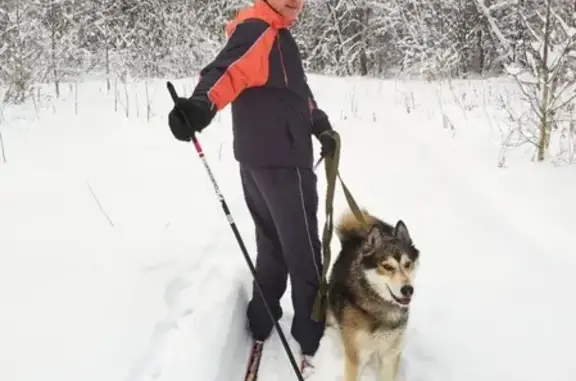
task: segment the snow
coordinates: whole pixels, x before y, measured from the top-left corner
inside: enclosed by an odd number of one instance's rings
[[[0,376],[9,381],[129,381],[240,380],[248,350],[244,312],[251,290],[250,275],[206,173],[192,146],[174,140],[165,121],[172,102],[163,81],[149,81],[152,116],[146,121],[144,84],[128,87],[129,101],[121,97],[118,111],[114,112],[114,93],[107,94],[104,82],[94,79],[79,83],[76,105],[73,86],[65,87],[62,100],[43,98],[19,107],[5,107],[0,125],[7,163],[0,162]],[[575,169],[569,166],[530,162],[530,153],[520,149],[507,153],[505,166],[500,169],[503,114],[494,98],[511,85],[500,79],[432,83],[310,76],[311,85],[321,106],[329,113],[343,140],[341,173],[358,203],[392,223],[402,217],[423,254],[406,344],[402,359],[402,378],[407,381],[505,380],[510,381],[566,381],[576,370],[572,355],[576,311],[570,304],[576,267]],[[254,254],[253,229],[240,189],[237,168],[231,149],[230,115],[227,109],[199,139],[250,253]],[[317,357],[317,372],[310,380],[339,380],[342,374],[342,350],[336,335],[328,330]],[[272,335],[261,365],[261,380],[296,380],[276,333]],[[285,317],[280,321],[295,353],[298,348],[289,333],[291,307],[289,289],[284,300]],[[335,204],[338,215],[347,208],[339,188]],[[174,81],[179,92],[192,87],[194,79]],[[325,192],[324,173],[318,172],[320,196]],[[376,380],[368,370],[362,380]],[[334,238],[332,252],[339,250]]]

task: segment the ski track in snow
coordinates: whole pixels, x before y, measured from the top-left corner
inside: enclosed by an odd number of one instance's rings
[[[174,142],[166,131],[164,115],[171,106],[162,81],[157,83],[156,119],[150,123],[164,129],[161,134],[141,121],[124,118],[107,110],[111,101],[94,83],[87,83],[80,95],[91,94],[93,107],[80,103],[81,116],[73,116],[68,100],[57,103],[58,112],[28,123],[24,118],[2,128],[9,164],[0,168],[0,229],[10,233],[1,240],[0,271],[0,297],[12,307],[0,318],[0,332],[12,345],[0,344],[0,354],[6,354],[10,381],[37,381],[34,371],[23,372],[24,366],[38,367],[45,380],[67,381],[81,377],[87,381],[119,380],[128,381],[241,380],[250,347],[244,312],[251,293],[251,277],[204,170],[190,146]],[[576,206],[568,201],[576,188],[573,169],[539,167],[516,162],[501,170],[494,165],[498,148],[490,144],[479,116],[448,106],[444,110],[457,128],[454,136],[444,129],[436,105],[434,85],[399,86],[390,82],[310,76],[316,93],[344,140],[340,172],[358,202],[390,223],[403,218],[423,255],[401,369],[403,381],[566,380],[576,369],[570,357],[576,312],[568,305],[576,266],[573,216]],[[230,147],[229,116],[218,116],[214,126],[200,137],[209,161],[250,253],[254,257],[253,226],[244,204]],[[265,348],[259,376],[262,381],[285,381],[297,379],[275,330]],[[342,375],[342,348],[336,333],[328,328],[317,356],[317,372],[308,381],[339,380]],[[298,362],[298,346],[290,334],[292,311],[289,286],[283,299],[284,315],[280,322]],[[406,114],[404,97],[415,91],[415,110]],[[337,215],[347,208],[339,187],[334,205]],[[326,188],[322,166],[318,173],[321,198]],[[361,381],[377,381],[374,372],[367,368]],[[69,128],[87,123],[93,117],[98,126]],[[334,237],[332,245],[333,260],[340,247]],[[108,214],[116,227],[111,227],[100,207]],[[318,221],[324,224],[322,201]]]

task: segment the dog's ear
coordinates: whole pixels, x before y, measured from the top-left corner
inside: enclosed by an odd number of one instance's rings
[[[370,228],[366,237],[363,243],[362,248],[364,255],[369,255],[374,252],[374,250],[383,244],[384,238],[382,230],[376,225],[375,225]]]
[[[394,231],[394,236],[401,240],[403,242],[407,244],[412,244],[412,240],[409,233],[408,229],[405,223],[401,220],[399,220],[396,225]]]

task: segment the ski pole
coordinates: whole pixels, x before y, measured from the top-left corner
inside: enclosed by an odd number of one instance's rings
[[[253,277],[258,291],[264,303],[265,308],[276,329],[285,350],[289,358],[290,362],[299,381],[304,381],[303,377],[296,362],[282,329],[273,314],[267,302],[259,280],[258,279],[254,265],[249,255],[245,245],[223,195],[218,185],[199,142],[194,133],[192,133],[192,140],[199,157],[200,158],[211,181],[215,192],[220,202],[225,215],[234,234]],[[175,89],[172,83],[168,81],[167,87],[176,106],[178,97]],[[180,112],[180,114],[190,130],[193,130],[184,113]]]

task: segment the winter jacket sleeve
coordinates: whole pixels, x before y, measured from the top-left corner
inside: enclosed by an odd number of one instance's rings
[[[210,109],[221,110],[234,100],[243,90],[249,87],[264,85],[268,78],[268,58],[275,36],[275,32],[265,21],[257,19],[247,19],[236,26],[223,49],[218,54],[213,61],[201,70],[200,79],[191,98],[193,99],[210,103]]]
[[[327,131],[332,130],[332,128],[327,115],[322,109],[320,109],[308,84],[306,80],[306,85],[308,88],[309,100],[309,104],[311,113],[312,123],[312,133],[318,138],[320,134]]]

